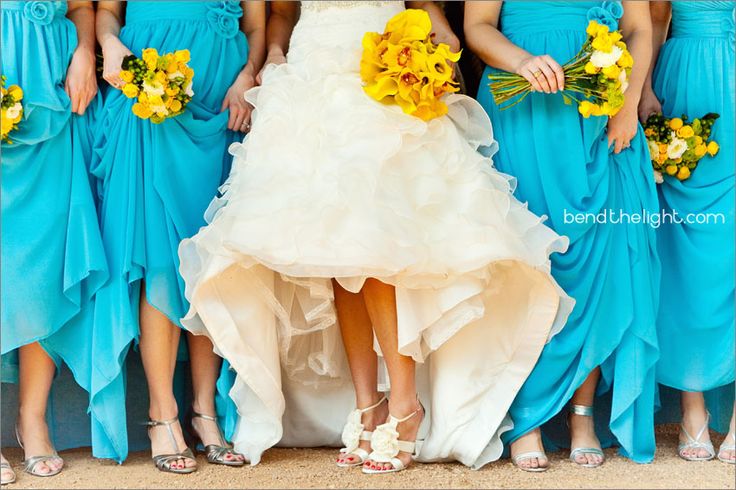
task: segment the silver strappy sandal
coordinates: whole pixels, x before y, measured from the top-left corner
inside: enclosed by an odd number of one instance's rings
[[[152,457],[153,462],[159,471],[180,474],[188,474],[197,470],[195,456],[190,448],[186,447],[183,451],[177,453],[157,455]],[[150,438],[150,431],[155,427],[162,426],[166,427],[173,447],[177,449],[178,445],[171,426],[179,421],[177,417],[166,421],[150,420],[145,424],[148,428]],[[195,461],[195,466],[180,468],[173,468],[172,463],[179,459]]]
[[[685,428],[684,423],[681,423],[681,432],[687,438],[687,442],[679,442],[678,447],[678,455],[683,459],[689,461],[707,461],[713,459],[715,456],[715,451],[712,442],[709,441],[705,442],[700,441],[701,437],[705,434],[709,427],[710,413],[706,411],[706,420],[704,426],[700,429],[695,438],[692,437]],[[703,449],[709,454],[705,457],[689,456],[684,455],[684,451],[690,449]]]
[[[11,465],[6,461],[2,461],[0,464],[0,470],[6,470],[11,474],[10,478],[4,479],[0,478],[0,484],[5,485],[14,483],[16,480],[16,475]]]
[[[725,451],[736,451],[736,433],[733,432],[726,436],[719,449],[718,455],[718,459],[722,462],[729,464],[736,464],[736,458],[725,458],[720,455]],[[732,441],[729,445],[726,442],[729,438],[729,435]]]
[[[579,466],[587,468],[596,468],[601,466],[605,460],[605,455],[601,449],[592,447],[578,447],[573,449],[572,447],[569,459]],[[593,417],[594,413],[592,406],[576,405],[571,405],[569,411],[570,414],[572,414],[589,417]],[[600,463],[578,463],[575,459],[576,456],[587,454],[597,455],[602,458]]]
[[[543,472],[549,470],[549,462],[545,453],[541,451],[531,451],[525,452],[512,457],[512,463],[518,468],[524,471],[531,472]],[[544,466],[530,467],[522,466],[520,462],[536,459],[540,461],[544,461]]]
[[[63,468],[64,460],[55,451],[50,455],[41,455],[28,458],[22,462],[23,468],[25,472],[38,477],[51,477],[60,473]],[[47,463],[53,460],[57,460],[61,462],[61,466],[55,470],[51,470]],[[21,449],[24,449],[18,430],[17,425],[16,425],[15,430],[16,438]],[[48,467],[50,471],[45,473],[39,471],[37,467],[41,464],[45,464]]]
[[[345,446],[340,451],[341,454],[347,456],[354,456],[358,459],[350,463],[336,463],[337,466],[343,468],[361,466],[370,455],[367,451],[359,447],[360,441],[370,441],[373,434],[373,431],[366,431],[362,419],[362,415],[379,407],[387,398],[384,396],[375,404],[366,408],[353,410],[348,416],[347,421],[343,429],[342,436],[342,441]]]
[[[228,445],[225,439],[216,417],[202,414],[192,410],[191,413],[190,425],[192,434],[198,437],[203,447],[202,452],[206,455],[207,461],[211,464],[217,464],[234,467],[239,467],[245,465],[245,460],[226,459],[226,455],[237,456],[242,456],[242,454],[235,452],[232,447]],[[220,444],[211,444],[204,446],[204,443],[191,422],[195,418],[199,418],[205,420],[214,422],[217,428],[220,442]]]

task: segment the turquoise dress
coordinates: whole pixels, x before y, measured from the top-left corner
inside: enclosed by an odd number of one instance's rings
[[[521,104],[501,112],[494,103],[485,76],[477,97],[489,113],[500,148],[494,162],[500,170],[518,178],[517,199],[528,202],[532,213],[549,216],[548,224],[558,233],[570,237],[568,253],[552,255],[552,273],[556,280],[577,303],[566,325],[546,346],[536,366],[510,409],[515,426],[504,438],[508,443],[557,416],[554,422],[542,428],[548,450],[569,444],[563,411],[575,391],[597,365],[603,370],[597,393],[607,397],[596,403],[596,420],[601,426],[599,432],[603,445],[618,444],[622,454],[638,462],[652,461],[655,448],[653,421],[655,390],[655,367],[658,355],[655,323],[659,272],[654,229],[623,216],[619,213],[657,213],[658,206],[648,151],[641,127],[630,148],[615,156],[607,147],[606,117],[583,118],[574,106],[565,105],[560,94],[533,93]],[[562,65],[575,55],[586,39],[585,28],[591,18],[615,28],[624,10],[620,2],[513,2],[503,2],[499,28],[513,43],[536,55],[549,54]],[[622,221],[617,224],[596,224],[591,217],[610,210],[609,222]],[[586,216],[580,223],[572,215]]]
[[[660,51],[653,77],[653,87],[666,116],[700,117],[711,111],[720,114],[711,136],[721,147],[717,156],[704,158],[688,180],[682,181],[667,176],[659,187],[659,197],[663,211],[684,216],[690,213],[715,213],[723,216],[723,221],[704,224],[684,223],[666,223],[658,230],[663,286],[658,321],[661,357],[657,367],[657,379],[661,384],[680,390],[703,392],[725,387],[725,391],[733,391],[734,373],[734,151],[734,107],[736,103],[734,39],[734,3],[725,1],[672,2],[671,36]],[[726,396],[723,403],[712,402],[710,408],[720,429],[725,430],[731,413],[730,400]]]
[[[179,274],[177,249],[180,241],[195,234],[205,222],[203,214],[229,171],[228,146],[242,135],[227,130],[228,112],[219,113],[225,94],[248,59],[247,40],[239,28],[242,9],[237,1],[201,2],[128,2],[120,40],[138,57],[144,48],[154,47],[161,53],[190,49],[194,96],[183,114],[157,125],[134,116],[130,110],[133,102],[116,89],[108,89],[96,134],[91,171],[99,181],[100,217],[104,244],[110,266],[110,282],[99,292],[95,313],[95,335],[94,356],[97,373],[92,389],[91,410],[113,415],[119,420],[125,420],[124,394],[125,390],[124,363],[129,348],[139,337],[138,309],[141,286],[145,282],[147,300],[177,325],[189,308],[184,295],[184,283]],[[102,427],[109,443],[95,456],[124,460],[128,451],[125,423]],[[233,404],[219,405],[229,416],[225,427],[232,427]],[[219,383],[221,401],[227,401],[227,379]],[[133,388],[145,396],[146,387],[137,385]],[[229,377],[225,364],[222,376]]]
[[[74,24],[66,18],[67,6],[65,2],[25,2],[3,1],[1,5],[2,19],[2,72],[7,78],[7,86],[18,84],[23,90],[24,115],[17,130],[10,135],[13,144],[2,144],[2,230],[1,234],[2,382],[18,382],[17,348],[37,341],[59,367],[66,363],[80,387],[90,391],[93,372],[91,360],[93,297],[107,278],[107,268],[86,164],[91,154],[92,118],[96,100],[83,116],[72,115],[70,100],[64,90],[66,71],[77,44],[77,33]],[[60,447],[66,447],[65,441],[55,440]],[[93,438],[92,445],[97,446],[99,441]]]

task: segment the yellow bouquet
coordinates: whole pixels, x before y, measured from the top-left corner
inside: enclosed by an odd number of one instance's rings
[[[690,123],[685,115],[680,118],[665,118],[661,113],[650,115],[644,126],[644,131],[649,147],[656,183],[662,183],[664,174],[672,176],[682,181],[688,179],[700,160],[706,155],[715,156],[719,150],[719,146],[715,140],[709,140],[713,124],[720,115],[713,113],[709,113],[700,118],[696,118]]]
[[[188,65],[191,53],[187,50],[181,50],[171,53],[159,55],[156,49],[148,48],[143,50],[141,59],[132,55],[123,59],[122,70],[119,75],[124,83],[121,89],[125,96],[138,101],[132,105],[132,113],[142,119],[148,119],[157,124],[168,118],[174,117],[182,113],[194,94],[192,90],[192,83],[194,72]]]
[[[585,118],[592,116],[614,116],[624,104],[624,93],[628,86],[628,81],[633,63],[633,59],[622,39],[621,31],[610,31],[607,25],[591,20],[586,29],[587,39],[578,54],[563,66],[565,82],[562,94],[565,103],[577,102],[579,111]],[[489,75],[491,91],[495,101],[502,111],[522,101],[531,91],[531,84],[521,75],[509,73],[496,73]]]
[[[431,38],[432,25],[428,13],[422,10],[408,9],[393,17],[387,24],[384,33],[368,32],[362,37],[363,52],[360,65],[360,72],[366,94],[380,102],[398,104],[406,114],[418,117],[425,121],[444,115],[448,110],[447,105],[441,101],[442,96],[459,90],[458,85],[453,79],[453,68],[451,64],[459,60],[461,52],[453,53],[447,44],[442,43],[435,45]]]
[[[0,106],[1,114],[0,125],[2,141],[8,144],[13,144],[8,135],[16,129],[23,116],[23,107],[21,103],[23,96],[23,90],[17,85],[11,85],[6,90],[5,85],[6,77],[3,75],[0,79]]]

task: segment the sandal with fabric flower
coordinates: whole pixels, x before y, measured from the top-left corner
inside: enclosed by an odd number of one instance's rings
[[[376,469],[363,466],[362,472],[366,474],[382,474],[398,472],[404,470],[406,467],[402,460],[397,457],[400,452],[410,453],[413,460],[417,455],[417,441],[403,441],[398,439],[399,435],[397,428],[398,424],[406,421],[414,417],[423,412],[423,407],[420,403],[420,407],[406,417],[400,418],[389,415],[389,422],[378,426],[374,431],[371,440],[372,451],[368,457],[369,460],[379,463],[390,463],[393,467],[386,469]]]
[[[359,447],[360,441],[371,441],[373,432],[365,430],[364,424],[362,422],[362,415],[379,407],[387,398],[384,396],[375,404],[366,408],[360,409],[356,409],[350,413],[348,417],[342,433],[342,441],[345,447],[340,450],[343,460],[348,456],[354,456],[357,458],[350,461],[342,462],[338,461],[337,466],[342,468],[353,467],[362,465],[368,456],[368,452]]]

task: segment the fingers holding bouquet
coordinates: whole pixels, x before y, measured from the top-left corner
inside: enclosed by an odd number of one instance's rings
[[[530,56],[522,61],[515,72],[526,79],[530,84],[533,90],[538,92],[555,93],[564,89],[565,74],[563,68],[550,56],[545,54],[538,56]]]
[[[119,89],[126,83],[120,77],[120,73],[122,69],[123,60],[127,57],[133,54],[117,37],[111,37],[102,45],[103,55],[103,70],[102,77],[112,86]]]

